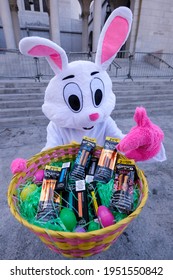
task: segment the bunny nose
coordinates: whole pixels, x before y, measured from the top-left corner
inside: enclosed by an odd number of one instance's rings
[[[97,113],[93,113],[95,114],[90,114],[89,117],[91,121],[95,121],[99,118],[99,114]]]

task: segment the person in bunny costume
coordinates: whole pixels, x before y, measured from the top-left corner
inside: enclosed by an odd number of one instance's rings
[[[116,99],[115,95],[112,91],[112,82],[106,70],[113,60],[120,49],[127,39],[131,28],[132,20],[132,14],[129,8],[123,7],[119,7],[112,12],[105,24],[100,35],[95,59],[95,63],[88,61],[75,61],[68,64],[68,59],[64,50],[53,42],[47,39],[38,37],[30,37],[24,38],[20,41],[19,48],[22,54],[37,57],[45,57],[56,75],[51,80],[46,90],[44,102],[42,108],[43,112],[50,121],[47,128],[47,142],[43,150],[60,145],[67,144],[73,141],[80,143],[84,135],[86,136],[97,139],[97,144],[103,146],[106,136],[108,136],[122,139],[116,148],[128,157],[138,161],[154,160],[163,161],[166,159],[165,150],[162,143],[164,135],[161,129],[150,121],[147,115],[145,108],[142,107],[136,108],[134,118],[137,124],[127,135],[124,135],[110,116],[115,105]]]

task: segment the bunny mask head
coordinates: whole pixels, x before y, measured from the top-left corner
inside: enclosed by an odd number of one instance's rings
[[[106,70],[113,60],[120,49],[127,39],[131,28],[132,18],[131,11],[125,7],[120,7],[112,12],[112,13],[106,22],[101,33],[96,54],[95,63],[88,61],[76,61],[69,63],[65,51],[60,47],[48,39],[37,37],[29,37],[21,40],[19,46],[21,53],[36,57],[45,57],[55,73],[55,77],[50,82],[46,90],[45,99],[42,108],[43,112],[50,120],[54,122],[60,127],[79,129],[92,129],[97,123],[105,121],[109,116],[114,108],[115,104],[115,96],[112,90],[112,83]]]

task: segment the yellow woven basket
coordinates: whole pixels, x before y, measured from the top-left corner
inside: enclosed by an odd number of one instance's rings
[[[27,179],[33,177],[35,173],[38,169],[43,169],[46,164],[57,161],[65,162],[74,160],[78,152],[79,148],[79,144],[71,144],[69,145],[61,146],[51,149],[45,151],[35,155],[27,162],[27,166],[26,170],[18,174],[13,177],[8,189],[8,203],[11,211],[15,218],[22,224],[27,227],[39,237],[48,247],[54,251],[67,257],[87,257],[92,255],[97,254],[108,249],[117,239],[122,233],[125,229],[140,213],[146,202],[148,195],[148,185],[145,177],[143,172],[136,166],[137,171],[140,181],[140,193],[141,191],[140,200],[138,206],[135,211],[128,216],[124,219],[118,222],[111,226],[94,231],[83,233],[72,232],[54,231],[39,227],[29,223],[28,221],[21,217],[17,205],[16,194],[16,190],[20,185],[25,183]],[[96,147],[95,156],[99,157],[101,149],[100,147]],[[119,157],[123,157],[121,154]]]

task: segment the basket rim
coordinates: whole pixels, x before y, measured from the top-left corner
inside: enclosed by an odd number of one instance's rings
[[[135,162],[135,166],[139,177],[142,182],[143,187],[142,190],[142,197],[141,201],[136,209],[129,215],[127,217],[112,225],[101,229],[89,232],[84,232],[80,233],[76,232],[71,232],[57,231],[44,228],[35,225],[30,223],[19,214],[15,207],[13,200],[13,192],[15,188],[16,182],[21,176],[22,172],[15,175],[13,177],[9,185],[7,195],[8,204],[11,212],[16,219],[23,225],[36,233],[41,234],[45,234],[45,233],[50,235],[53,237],[60,236],[63,238],[76,238],[87,239],[95,236],[104,235],[109,233],[121,227],[122,226],[127,226],[133,219],[139,215],[142,210],[142,209],[146,203],[148,196],[148,184],[143,171],[139,169]],[[41,157],[47,154],[51,154],[53,152],[58,149],[71,148],[77,148],[81,145],[77,143],[70,143],[72,144],[57,146],[55,147],[41,152],[36,154],[27,161],[27,167],[28,167],[40,157]],[[97,146],[96,145],[96,150],[99,150],[103,147]],[[124,156],[120,154],[121,156],[125,158]]]

